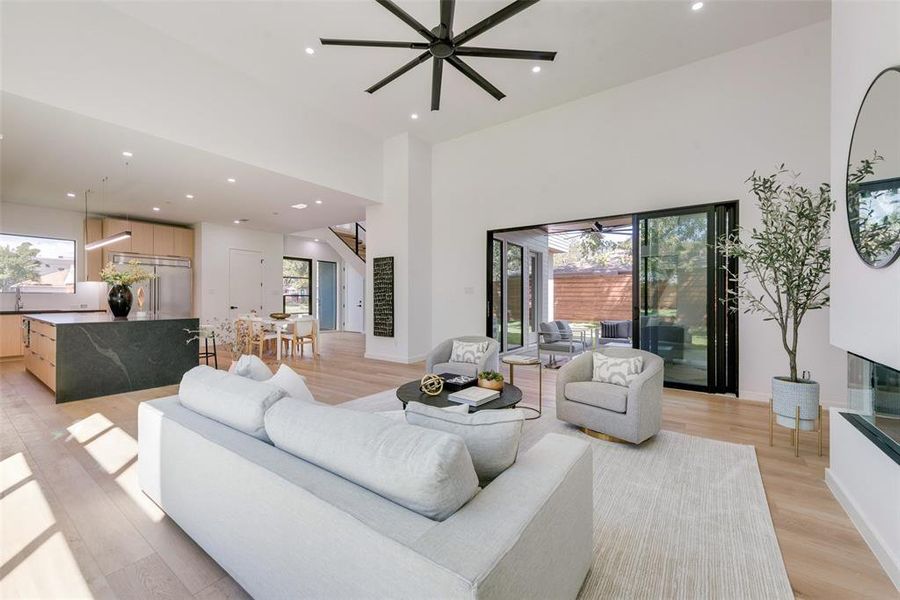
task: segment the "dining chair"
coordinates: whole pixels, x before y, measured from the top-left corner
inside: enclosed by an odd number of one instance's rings
[[[248,346],[248,353],[252,354],[254,347],[258,349],[258,355],[261,359],[266,345],[268,342],[277,343],[277,332],[266,330],[264,321],[258,320],[249,320],[250,332]]]
[[[304,357],[304,347],[306,343],[311,343],[314,358],[316,355],[316,350],[315,321],[308,319],[298,319],[294,324],[291,340],[293,348],[299,347],[301,357]]]

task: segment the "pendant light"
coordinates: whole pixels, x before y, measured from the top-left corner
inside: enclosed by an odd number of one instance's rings
[[[129,229],[86,244],[84,247],[86,251],[92,251],[103,247],[132,237],[132,233]],[[101,181],[102,186],[101,191],[104,201],[105,199],[105,191],[108,177],[104,177]],[[86,222],[88,212],[87,207],[87,196],[88,192],[85,192],[85,224]]]

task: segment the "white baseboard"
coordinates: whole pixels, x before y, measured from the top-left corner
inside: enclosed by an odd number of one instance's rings
[[[826,484],[836,499],[848,515],[898,591],[900,591],[900,564],[894,561],[890,553],[878,535],[870,526],[831,469],[825,470],[825,480]]]
[[[402,364],[411,364],[424,361],[427,355],[415,356],[411,357],[392,355],[385,355],[366,352],[364,355],[364,359],[376,360],[399,363]]]

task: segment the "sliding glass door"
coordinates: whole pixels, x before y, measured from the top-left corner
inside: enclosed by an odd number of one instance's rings
[[[713,205],[704,207],[675,210],[635,216],[639,244],[635,244],[635,346],[661,356],[665,362],[665,381],[667,385],[713,392],[736,392],[736,353],[734,315],[727,312],[725,302],[731,288],[721,269],[722,257],[715,252],[714,245],[717,237],[734,226],[734,205]]]
[[[524,307],[523,296],[523,269],[524,257],[523,247],[512,243],[507,243],[506,264],[506,320],[507,324],[506,349],[510,350],[520,348],[523,344]]]

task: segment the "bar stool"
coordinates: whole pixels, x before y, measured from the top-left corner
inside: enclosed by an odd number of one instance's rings
[[[214,368],[218,370],[216,340],[216,335],[214,330],[209,327],[201,327],[197,336],[203,339],[204,349],[199,354],[199,359],[204,360],[206,365],[209,366],[209,358],[212,357],[214,364]],[[212,351],[209,350],[209,340],[212,339]]]

